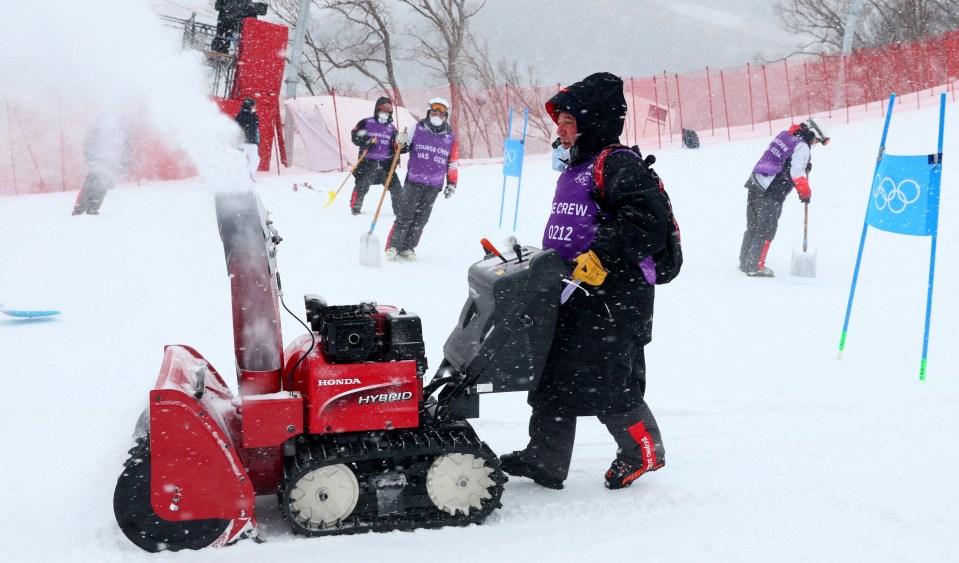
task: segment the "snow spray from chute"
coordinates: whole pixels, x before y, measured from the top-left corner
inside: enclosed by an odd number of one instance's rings
[[[841,360],[846,343],[849,323],[867,232],[869,226],[896,234],[931,237],[930,261],[927,290],[927,299],[920,374],[920,381],[926,380],[927,359],[936,256],[946,97],[944,92],[940,97],[940,108],[937,153],[928,155],[885,155],[885,147],[896,95],[892,94],[889,101],[871,188],[842,331],[838,354]]]
[[[140,132],[173,151],[183,151],[202,178],[221,187],[250,185],[241,153],[237,149],[239,130],[229,117],[220,113],[209,97],[203,64],[195,53],[182,51],[179,31],[165,27],[146,3],[123,0],[89,0],[85,2],[58,2],[55,9],[43,10],[30,3],[10,3],[0,21],[0,49],[8,53],[30,53],[29,57],[6,56],[0,64],[0,97],[29,115],[36,139],[30,139],[33,151],[60,151],[61,137],[50,133],[63,130],[66,149],[79,152],[87,128],[101,112],[123,112]]]

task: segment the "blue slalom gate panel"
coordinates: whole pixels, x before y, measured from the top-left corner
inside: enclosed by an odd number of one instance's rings
[[[504,145],[504,157],[503,172],[504,176],[519,177],[521,176],[523,164],[525,143],[523,139],[506,139]]]
[[[911,156],[883,155],[876,172],[874,179],[865,221],[872,227],[886,231],[905,235],[928,236],[936,234],[938,225],[938,218],[940,183],[942,167],[940,155],[919,155]]]

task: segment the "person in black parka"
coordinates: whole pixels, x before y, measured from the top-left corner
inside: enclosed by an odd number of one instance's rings
[[[398,131],[393,122],[393,106],[389,97],[379,97],[375,103],[373,116],[360,120],[351,131],[351,139],[353,144],[359,147],[358,159],[366,150],[366,155],[353,172],[355,182],[350,201],[351,210],[354,215],[360,215],[365,197],[372,184],[385,185],[386,180],[396,152]],[[397,215],[402,185],[395,170],[389,188],[393,213]]]
[[[241,149],[245,156],[247,162],[250,178],[255,181],[255,173],[258,169],[260,164],[259,148],[260,138],[259,118],[256,113],[256,102],[254,98],[247,97],[243,100],[240,111],[235,115],[234,119],[241,129],[243,133],[243,142],[241,145]]]
[[[644,346],[651,341],[656,269],[651,256],[666,247],[670,212],[656,175],[635,153],[625,148],[608,154],[604,164],[605,193],[600,197],[594,182],[593,167],[601,150],[620,141],[626,110],[622,80],[609,73],[597,73],[562,90],[546,103],[547,111],[557,125],[557,133],[568,156],[565,169],[559,177],[542,247],[554,249],[571,265],[571,277],[580,285],[560,308],[552,345],[538,386],[527,397],[533,410],[529,425],[530,440],[525,449],[501,457],[502,468],[509,474],[528,477],[543,486],[559,489],[569,473],[577,416],[597,416],[606,426],[618,445],[616,457],[604,477],[607,488],[625,488],[641,475],[664,466],[665,454],[659,427],[645,400],[645,371]]]

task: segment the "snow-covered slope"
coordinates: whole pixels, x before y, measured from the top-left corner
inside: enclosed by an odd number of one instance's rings
[[[465,528],[314,539],[294,538],[277,515],[274,497],[261,498],[257,510],[266,544],[242,543],[227,549],[154,556],[141,552],[124,538],[113,521],[112,495],[136,419],[156,378],[164,344],[194,345],[222,374],[232,373],[233,357],[229,288],[213,210],[213,190],[247,187],[228,179],[238,171],[225,120],[199,90],[199,65],[182,61],[139,4],[118,0],[97,0],[111,9],[140,43],[110,41],[108,21],[88,22],[80,5],[47,13],[20,2],[0,22],[0,46],[32,57],[0,59],[0,94],[50,107],[62,90],[87,113],[130,97],[190,153],[205,174],[204,180],[121,186],[108,194],[100,216],[70,216],[76,192],[0,198],[0,302],[11,308],[61,309],[61,316],[41,322],[0,318],[2,473],[5,491],[0,509],[0,554],[8,561],[218,561],[306,560],[617,561],[949,561],[958,549],[955,428],[959,425],[959,349],[952,344],[959,318],[955,170],[946,156],[928,381],[918,382],[930,240],[870,231],[844,360],[835,358],[882,122],[875,118],[847,126],[830,121],[833,144],[815,149],[809,245],[818,252],[818,278],[747,279],[736,269],[746,201],[742,183],[767,142],[762,139],[659,152],[656,169],[665,177],[682,229],[687,264],[679,280],[659,289],[653,342],[647,349],[649,401],[664,432],[668,466],[624,491],[606,491],[601,476],[615,453],[612,440],[593,418],[581,422],[570,478],[562,491],[544,490],[521,478],[507,482],[503,505],[484,525]],[[284,238],[278,259],[288,306],[302,316],[302,294],[319,293],[335,304],[371,299],[404,307],[422,316],[430,363],[439,365],[441,348],[467,294],[465,269],[482,255],[480,237],[500,242],[510,231],[497,228],[502,180],[498,165],[464,165],[456,197],[438,202],[415,263],[389,263],[379,270],[358,266],[360,236],[370,228],[373,201],[359,218],[348,214],[345,193],[327,210],[323,193],[292,192],[291,183],[305,180],[322,190],[339,186],[343,173],[293,177],[261,176],[256,186]],[[485,396],[476,430],[498,454],[523,447],[529,410],[521,394]],[[526,162],[517,235],[525,243],[539,243],[556,176],[542,160]],[[893,154],[933,152],[937,114],[933,108],[896,115],[888,149]],[[788,200],[769,264],[784,275],[802,234],[801,205]],[[945,154],[959,143],[955,127],[959,105],[950,100]],[[286,343],[300,333],[295,319],[284,317]],[[391,221],[387,204],[376,233],[384,237]],[[505,222],[512,225],[512,187]],[[598,59],[589,70],[607,70]]]
[[[613,441],[593,418],[582,418],[570,477],[563,491],[545,490],[520,477],[507,482],[503,505],[484,525],[465,528],[311,539],[294,538],[277,515],[273,496],[257,504],[266,544],[247,542],[225,549],[155,556],[141,552],[123,537],[112,518],[112,493],[136,421],[156,377],[165,343],[195,346],[223,374],[233,372],[229,287],[214,217],[212,187],[199,180],[118,188],[108,194],[100,216],[70,216],[75,192],[1,198],[0,215],[6,234],[0,248],[0,301],[14,308],[59,308],[61,316],[41,323],[0,318],[0,354],[5,387],[0,402],[5,501],[0,506],[0,551],[8,561],[154,561],[371,560],[412,561],[438,558],[465,561],[948,561],[958,549],[955,468],[959,462],[954,433],[959,424],[959,347],[956,249],[957,171],[946,158],[928,381],[918,379],[930,240],[870,231],[844,360],[836,352],[882,121],[874,119],[849,126],[832,124],[833,144],[813,150],[810,246],[818,252],[818,277],[806,280],[785,275],[802,234],[801,205],[790,198],[769,260],[779,277],[749,280],[736,269],[746,197],[741,184],[766,143],[760,140],[658,152],[657,169],[665,179],[683,230],[686,264],[680,279],[658,290],[654,340],[647,350],[649,402],[663,428],[668,466],[624,491],[604,490],[601,476],[615,453]],[[438,366],[444,341],[467,294],[465,268],[481,256],[480,237],[499,243],[509,232],[497,227],[502,179],[497,165],[463,167],[456,197],[438,202],[414,264],[391,262],[376,270],[358,265],[360,235],[369,229],[374,200],[359,217],[350,216],[344,194],[327,210],[323,193],[292,190],[292,182],[306,180],[319,189],[336,189],[341,173],[292,178],[261,175],[256,186],[283,238],[278,257],[287,305],[302,317],[302,294],[319,293],[335,304],[371,299],[408,308],[422,316],[430,363]],[[524,447],[528,408],[521,394],[485,396],[476,429],[497,454]],[[525,243],[539,244],[556,176],[545,161],[533,161],[525,169],[517,235]],[[935,144],[935,109],[894,115],[890,153],[931,153]],[[955,124],[959,105],[949,104],[945,154],[959,145]],[[285,315],[286,343],[300,332],[295,320]],[[391,220],[388,202],[376,232],[384,238]],[[512,224],[510,190],[505,223]]]

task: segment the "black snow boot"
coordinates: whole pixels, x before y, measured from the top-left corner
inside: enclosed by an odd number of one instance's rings
[[[746,275],[750,277],[774,277],[775,275],[773,270],[769,268],[764,267],[756,271],[747,271]]]
[[[563,489],[564,485],[562,480],[547,475],[545,471],[525,461],[521,457],[521,452],[518,451],[500,456],[500,465],[502,470],[508,474],[515,476],[530,478],[536,483],[544,487],[557,490]]]
[[[644,468],[643,465],[637,465],[631,462],[618,458],[612,462],[610,467],[605,474],[605,487],[612,490],[629,487],[634,481],[646,472],[655,471],[664,466],[664,461],[649,469]]]

